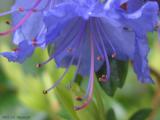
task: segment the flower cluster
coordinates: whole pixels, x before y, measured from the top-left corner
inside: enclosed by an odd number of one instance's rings
[[[99,70],[103,63],[106,63],[106,75],[102,75],[103,81],[109,80],[111,71],[109,60],[109,57],[119,60],[128,61],[128,60],[132,61],[134,70],[139,80],[143,83],[151,83],[153,82],[150,76],[150,71],[148,65],[147,57],[149,50],[147,39],[147,33],[155,31],[158,25],[158,15],[159,7],[156,1],[132,0],[26,0],[16,0],[11,10],[1,13],[0,16],[4,16],[10,14],[12,15],[12,22],[7,21],[6,23],[11,24],[12,28],[6,31],[0,32],[0,36],[7,35],[13,33],[13,38],[12,43],[18,46],[17,48],[10,52],[4,52],[0,53],[0,56],[6,57],[9,61],[23,63],[27,58],[31,56],[37,47],[46,48],[50,45],[54,46],[55,52],[50,55],[49,59],[42,63],[36,66],[40,67],[54,59],[58,67],[64,67],[66,70],[59,80],[50,88],[44,92],[46,93],[55,87],[61,81],[71,65],[75,65],[77,69],[74,76],[78,74],[84,76],[89,75],[89,80],[86,95],[81,98],[86,101],[80,106],[76,106],[75,109],[78,110],[86,107],[92,99],[94,80],[94,73]]]

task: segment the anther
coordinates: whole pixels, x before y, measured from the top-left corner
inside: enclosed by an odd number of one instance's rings
[[[102,61],[103,60],[102,56],[98,56],[97,59],[98,61]]]
[[[77,96],[76,99],[78,101],[82,101],[83,100],[81,96]]]
[[[41,68],[42,66],[42,64],[36,64],[37,69],[38,68]]]
[[[17,52],[15,51],[19,51],[19,48],[13,48],[12,51]]]
[[[37,9],[32,9],[32,12],[37,12]]]
[[[48,91],[44,90],[43,89],[43,93],[44,95],[48,93]]]
[[[107,79],[106,75],[102,75],[99,79],[100,82],[105,82]]]
[[[33,46],[37,46],[37,41],[34,37],[32,40],[32,44]]]
[[[116,53],[113,53],[112,56],[112,58],[115,58],[116,57]]]
[[[21,8],[18,8],[19,13],[20,12],[24,12],[24,8],[23,7],[19,7]]]
[[[7,24],[10,25],[10,21],[8,20],[4,22]]]

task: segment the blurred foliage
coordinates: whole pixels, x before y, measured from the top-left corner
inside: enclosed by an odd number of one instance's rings
[[[109,120],[116,120],[116,117],[113,109],[109,109],[107,113],[107,115],[106,119]]]
[[[151,114],[152,110],[153,109],[146,108],[144,108],[138,111],[134,114],[133,114],[129,120],[143,120],[147,119],[150,114]]]
[[[30,120],[142,120],[148,118],[148,120],[160,120],[160,84],[160,79],[153,74],[153,78],[155,78],[155,84],[151,85],[142,84],[138,82],[135,74],[130,64],[128,65],[125,63],[121,62],[117,64],[116,61],[112,61],[112,63],[114,70],[112,81],[112,86],[108,86],[107,91],[103,90],[101,86],[98,82],[98,80],[95,80],[93,100],[86,109],[79,111],[74,111],[74,105],[78,105],[81,104],[81,101],[75,101],[76,96],[83,95],[88,82],[88,78],[77,78],[78,82],[77,82],[70,88],[66,87],[72,79],[74,75],[75,67],[71,67],[69,71],[60,85],[56,87],[53,91],[46,95],[42,93],[43,90],[49,88],[63,73],[65,69],[58,69],[53,61],[49,63],[42,68],[38,69],[35,66],[36,64],[45,60],[48,58],[48,51],[42,51],[41,49],[37,49],[33,57],[29,59],[22,65],[14,63],[10,63],[4,58],[0,58],[0,120],[2,120],[9,116],[12,117],[25,117]],[[160,69],[160,46],[157,41],[157,37],[156,33],[152,34],[150,32],[149,36],[150,45],[152,48],[149,57],[150,66],[159,73]],[[0,37],[0,51],[11,50],[14,46],[10,44],[11,36],[6,36],[4,37]],[[9,16],[0,18],[0,31],[7,30],[10,26],[6,25],[5,21],[10,19]],[[0,7],[1,11],[7,10],[11,4],[11,0],[6,1],[7,0],[0,0]],[[111,96],[114,92],[114,97],[111,97],[106,94],[106,91],[108,94],[109,87],[111,88]],[[125,78],[127,71],[128,68],[128,72],[125,84],[124,83]],[[2,2],[9,3],[3,6]],[[115,71],[117,68],[119,72]],[[119,78],[115,77],[119,76]]]

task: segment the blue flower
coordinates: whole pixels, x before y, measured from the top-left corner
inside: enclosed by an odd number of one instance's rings
[[[106,75],[102,75],[101,80],[105,81],[109,80],[111,71],[110,67],[109,58],[110,56],[114,59],[126,61],[131,60],[135,71],[140,81],[144,83],[149,83],[153,82],[150,76],[150,73],[148,65],[147,57],[149,50],[147,39],[147,32],[153,32],[158,22],[158,7],[157,2],[148,2],[144,3],[137,0],[104,0],[102,3],[98,0],[71,0],[67,1],[63,0],[55,1],[58,3],[54,4],[55,0],[43,0],[29,1],[34,5],[28,5],[28,1],[17,0],[11,11],[0,14],[0,16],[8,14],[12,14],[13,18],[13,26],[10,30],[0,33],[0,35],[6,35],[13,32],[13,43],[19,47],[14,52],[5,52],[0,54],[2,56],[7,57],[9,61],[17,62],[21,63],[25,61],[25,59],[31,56],[36,47],[46,48],[49,45],[54,47],[54,53],[50,55],[50,58],[37,66],[40,67],[54,59],[58,67],[64,67],[66,70],[57,82],[50,88],[44,91],[45,94],[56,87],[62,80],[64,76],[68,71],[71,65],[75,65],[77,69],[71,84],[74,80],[78,73],[83,76],[89,76],[89,81],[86,93],[81,99],[87,100],[80,106],[76,106],[75,109],[78,110],[86,107],[92,99],[93,88],[94,84],[94,73],[99,70],[102,65],[106,62]],[[24,6],[26,7],[19,7]]]
[[[134,9],[134,11],[132,7],[124,8],[123,5],[126,4],[127,0],[108,0],[105,5],[95,0],[91,0],[90,2],[86,1],[82,1],[78,2],[76,1],[59,4],[55,8],[45,12],[45,16],[44,20],[47,28],[46,39],[46,44],[54,44],[55,51],[48,60],[54,59],[59,67],[65,67],[66,69],[65,73],[71,65],[77,65],[77,70],[75,75],[80,74],[84,76],[86,75],[90,75],[89,82],[86,94],[83,98],[87,100],[82,106],[78,106],[74,109],[78,110],[84,108],[91,101],[93,89],[94,77],[94,72],[98,70],[105,61],[106,63],[107,72],[105,76],[105,81],[110,78],[110,66],[108,58],[109,56],[120,60],[132,60],[134,68],[139,80],[142,82],[148,83],[152,82],[148,65],[147,58],[148,52],[149,50],[147,40],[147,33],[153,31],[157,23],[158,7],[156,2],[149,2]],[[53,86],[46,91],[47,92],[56,86],[62,79],[61,77]],[[133,1],[128,1],[128,5],[133,4]],[[104,78],[104,75],[101,76]],[[136,4],[139,5],[139,3]]]
[[[18,62],[22,63],[23,62],[30,56],[31,56],[33,52],[30,52],[30,49],[32,49],[34,51],[32,47],[34,47],[34,49],[37,47],[45,48],[46,47],[45,43],[45,39],[46,29],[45,25],[43,21],[43,12],[54,7],[57,4],[64,1],[65,0],[55,0],[57,1],[49,0],[25,0],[16,0],[14,4],[10,10],[3,13],[0,13],[0,17],[3,16],[12,14],[12,22],[6,21],[7,24],[11,24],[12,26],[12,28],[6,31],[2,32],[0,32],[0,36],[7,35],[13,33],[13,38],[12,43],[19,47],[25,40],[25,43],[27,43],[26,40],[29,44],[33,43],[31,44],[33,45],[23,44],[23,45],[25,48],[30,47],[29,49],[26,49],[25,52],[29,53],[28,54],[26,54],[18,55],[19,53],[24,52],[24,50],[23,51],[19,50],[19,52],[16,52],[16,57],[17,56],[20,56],[24,58],[22,59],[15,59],[15,56],[13,55],[15,52],[7,52],[8,53],[6,56],[6,52],[2,53],[0,54],[5,57],[10,60],[8,61]],[[27,55],[29,54],[30,53],[30,55]]]

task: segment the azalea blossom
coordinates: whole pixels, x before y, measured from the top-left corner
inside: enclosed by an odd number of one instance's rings
[[[122,5],[127,3],[122,1],[109,1],[104,5],[99,2],[94,2],[91,4],[89,4],[85,1],[80,3],[76,2],[64,3],[56,6],[55,9],[50,10],[45,13],[45,21],[47,28],[47,33],[46,37],[49,43],[53,43],[55,48],[55,52],[50,59],[54,58],[56,62],[59,67],[66,67],[67,71],[69,67],[72,64],[77,66],[77,71],[75,75],[78,73],[82,75],[90,75],[90,77],[86,94],[83,98],[88,100],[81,106],[76,107],[76,109],[80,109],[85,107],[90,101],[92,97],[94,78],[94,73],[101,67],[102,63],[106,62],[107,73],[104,78],[103,74],[101,79],[105,81],[110,78],[110,66],[108,56],[121,60],[132,60],[135,72],[136,72],[138,77],[141,82],[149,83],[153,82],[150,76],[147,59],[148,50],[149,50],[147,41],[146,36],[148,32],[154,31],[154,28],[157,22],[158,7],[156,2],[149,2],[144,5],[135,11],[130,13],[128,13],[127,9],[123,9]],[[48,91],[55,87],[58,84],[54,84]],[[62,80],[61,78],[57,83]],[[131,11],[131,7],[129,10]],[[150,20],[147,19],[150,18]]]
[[[46,93],[54,88],[62,81],[64,76],[68,71],[71,65],[75,65],[77,69],[72,81],[73,82],[78,73],[83,76],[89,76],[88,86],[85,95],[81,97],[84,101],[81,106],[75,106],[76,111],[86,107],[92,99],[94,80],[94,73],[98,71],[105,62],[106,66],[106,75],[102,74],[101,81],[105,82],[110,79],[111,67],[110,69],[109,56],[114,59],[126,61],[131,60],[133,64],[133,67],[138,78],[143,83],[152,83],[153,81],[150,76],[150,73],[148,65],[147,57],[149,50],[147,39],[147,32],[153,32],[158,22],[158,4],[154,1],[149,1],[142,4],[137,0],[107,0],[103,1],[95,0],[81,0],[59,1],[55,4],[53,0],[34,0],[36,1],[30,0],[33,5],[31,6],[21,0],[17,0],[11,11],[9,11],[0,14],[0,16],[8,14],[12,14],[13,18],[13,26],[10,30],[0,33],[0,35],[7,35],[13,32],[13,43],[19,47],[15,51],[11,52],[4,52],[0,54],[8,59],[10,61],[22,63],[26,60],[25,59],[31,56],[35,48],[38,47],[45,48],[50,45],[50,46],[54,47],[54,53],[50,55],[48,60],[36,66],[40,67],[52,60],[55,60],[57,67],[63,67],[67,69],[56,83],[48,89],[43,92]],[[24,7],[18,7],[20,6],[26,6]]]

